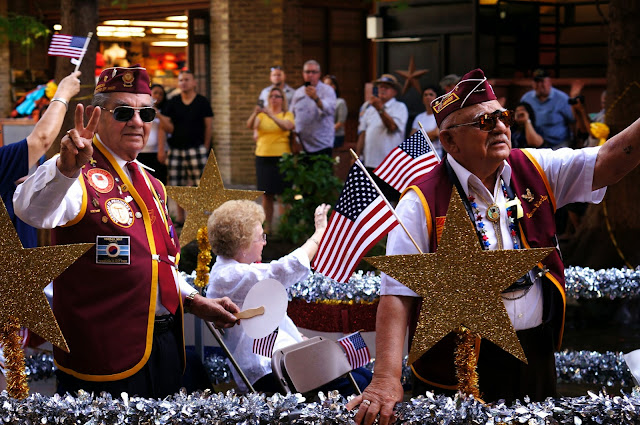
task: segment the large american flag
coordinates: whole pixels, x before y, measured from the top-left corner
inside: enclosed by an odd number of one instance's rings
[[[254,339],[252,350],[252,353],[267,357],[272,357],[274,345],[276,341],[278,333],[278,327],[273,332],[266,336],[262,338],[258,339]]]
[[[356,332],[341,338],[337,341],[344,349],[352,369],[362,367],[369,363],[370,359],[370,354],[365,342],[360,333],[361,332]]]
[[[409,185],[419,177],[427,173],[439,162],[438,158],[433,149],[426,139],[422,131],[419,130],[410,137],[390,152],[378,167],[373,171],[376,175],[400,192],[404,191]]]
[[[361,258],[387,233],[398,224],[390,208],[378,194],[372,184],[358,164],[354,164],[349,172],[344,187],[332,214],[327,228],[320,243],[317,255],[314,260],[313,267],[316,271],[328,277],[344,283],[348,281]]]
[[[48,55],[63,56],[74,58],[80,58],[84,56],[84,48],[87,37],[75,36],[60,34],[54,34],[48,51]]]

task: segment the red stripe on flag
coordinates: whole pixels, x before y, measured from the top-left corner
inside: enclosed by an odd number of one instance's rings
[[[332,213],[327,230],[320,243],[319,250],[313,265],[316,271],[326,276],[341,282],[347,282],[362,256],[390,230],[398,224],[389,208],[379,196],[360,215],[354,222],[335,211]]]
[[[388,181],[389,184],[398,190],[403,190],[408,187],[410,182],[414,181],[419,177],[428,173],[438,162],[434,155],[419,162],[414,162],[411,166],[406,168],[396,175],[393,179]]]

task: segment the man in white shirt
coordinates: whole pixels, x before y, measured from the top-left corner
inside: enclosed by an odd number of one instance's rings
[[[291,103],[295,90],[286,83],[286,75],[283,69],[279,65],[275,65],[270,68],[270,80],[272,84],[264,88],[259,95],[259,99],[263,101],[263,106],[265,107],[269,105],[268,100],[269,95],[271,91],[274,87],[280,88],[284,93],[286,100],[286,104],[288,108],[291,104]]]
[[[82,125],[83,105],[77,105],[74,126],[62,140],[60,154],[45,163],[17,189],[14,198],[16,214],[28,224],[41,228],[51,228],[53,244],[92,242],[97,244],[54,281],[53,310],[70,348],[70,353],[55,348],[55,361],[58,368],[58,393],[82,390],[97,392],[106,391],[117,397],[123,392],[144,397],[164,397],[181,389],[184,363],[183,310],[187,309],[202,318],[223,327],[234,326],[238,307],[227,298],[207,299],[178,277],[176,263],[179,250],[178,239],[167,211],[164,186],[142,168],[135,158],[146,143],[155,113],[149,85],[149,76],[143,67],[104,69],[94,92],[93,106],[86,107],[90,120],[87,126]]]
[[[390,74],[383,74],[380,78],[374,81],[374,87],[377,87],[378,93],[370,98],[369,102],[372,107],[367,107],[360,122],[359,133],[356,152],[359,156],[363,156],[363,163],[389,201],[397,202],[399,198],[399,192],[378,177],[372,172],[394,148],[403,142],[408,118],[408,110],[405,104],[395,99],[400,90],[396,77]]]
[[[316,60],[307,60],[303,66],[303,76],[304,84],[295,90],[289,109],[294,114],[296,130],[300,142],[304,151],[309,154],[332,155],[335,132],[334,127],[334,117],[336,105],[336,95],[334,89],[320,81],[321,75],[321,66]]]
[[[478,237],[487,236],[483,249],[515,249],[529,241],[532,247],[555,246],[554,212],[557,207],[570,202],[601,202],[607,185],[617,182],[640,163],[640,119],[601,147],[576,150],[511,150],[509,122],[513,119],[509,111],[504,111],[480,69],[469,72],[453,91],[435,100],[432,105],[440,130],[440,135],[447,157],[401,199],[396,211],[424,253],[437,249],[436,222],[445,214],[448,206],[447,193],[457,189],[468,209],[475,213]],[[494,401],[500,398],[511,400],[529,395],[536,401],[555,394],[554,349],[561,339],[565,307],[562,263],[556,250],[543,261],[546,270],[540,274],[530,273],[502,295],[505,307],[529,361],[528,366],[483,339],[478,364],[481,392],[485,393],[484,401]],[[402,401],[403,391],[401,382],[403,343],[408,325],[415,326],[419,301],[417,294],[391,278],[383,276],[376,331],[376,371],[373,380],[362,396],[357,397],[348,404],[349,409],[360,405],[354,422],[370,425],[380,414],[380,425],[388,425],[396,402]],[[433,358],[431,364],[421,364],[421,358],[412,365],[417,383],[424,390],[429,380],[435,391],[446,392],[441,383],[432,381],[416,368],[421,365],[427,373],[452,368],[453,356],[450,352],[448,357]],[[387,254],[413,254],[417,251],[402,229],[390,233],[387,248]],[[525,213],[516,223],[510,222],[505,200],[516,196],[520,199]],[[519,225],[523,231],[511,233],[513,225]],[[433,220],[427,220],[425,205],[429,208]],[[456,390],[455,375],[449,391]],[[430,350],[422,356],[432,356]]]

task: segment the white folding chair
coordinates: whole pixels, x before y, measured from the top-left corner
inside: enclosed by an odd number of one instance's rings
[[[303,393],[316,389],[337,378],[348,375],[358,394],[362,394],[351,373],[351,366],[346,356],[340,347],[335,341],[318,336],[275,351],[272,358],[272,371],[285,392],[290,393],[296,392]]]

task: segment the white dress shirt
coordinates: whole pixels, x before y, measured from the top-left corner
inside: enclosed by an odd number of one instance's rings
[[[56,165],[58,154],[37,168],[36,172],[24,182],[18,186],[14,195],[14,207],[16,215],[26,223],[34,227],[44,229],[51,229],[61,226],[74,219],[81,210],[83,190],[77,175],[71,179],[60,172]],[[177,287],[184,298],[195,290],[179,276],[176,269],[172,268]],[[103,144],[105,148],[109,151],[125,174],[130,177],[126,166],[127,161],[121,158]],[[170,313],[160,302],[160,292],[158,289],[156,308],[156,315],[165,315]],[[162,208],[153,197],[158,211]]]
[[[545,149],[526,149],[538,162],[546,176],[555,199],[557,208],[573,202],[599,203],[604,197],[607,188],[592,191],[594,167],[599,147],[574,150],[566,148],[557,150]],[[485,218],[487,205],[476,193],[480,189],[482,197],[496,203],[500,209],[500,231],[505,249],[514,249],[513,241],[509,232],[505,202],[500,180],[509,186],[512,172],[510,165],[505,161],[498,171],[499,178],[492,194],[487,190],[478,178],[455,161],[451,156],[447,155],[447,159],[457,176],[467,197],[471,187],[480,211],[490,245],[489,250],[497,249],[497,239],[493,224]],[[534,328],[542,323],[543,303],[541,280],[536,278],[531,289],[504,294],[503,301],[515,330],[520,330]],[[423,252],[429,252],[429,238],[424,210],[418,195],[413,190],[407,192],[398,204],[396,212]],[[390,232],[387,243],[387,255],[417,253],[416,249],[401,227],[397,226]],[[415,292],[383,273],[381,283],[381,295],[418,296]]]
[[[244,301],[249,290],[259,281],[270,278],[279,281],[285,288],[305,279],[308,275],[310,270],[310,262],[308,256],[302,249],[298,248],[291,253],[275,261],[268,263],[257,263],[249,264],[241,263],[233,259],[217,256],[216,261],[211,270],[206,295],[210,298],[228,296],[242,311]],[[247,335],[241,325],[224,330],[224,340],[230,351],[244,373],[252,384],[272,371],[271,366],[271,358],[255,354],[252,350],[254,340]],[[274,351],[298,342],[302,341],[302,336],[289,316],[285,314],[279,325],[278,335],[274,347]],[[231,367],[234,379],[242,391],[248,390],[234,367]]]
[[[393,120],[398,128],[391,133],[384,124],[379,112],[374,108],[366,108],[358,130],[365,131],[365,137],[363,155],[363,161],[365,166],[371,168],[377,167],[391,151],[404,141],[405,129],[408,118],[408,111],[405,104],[392,98],[383,105],[384,110]]]

